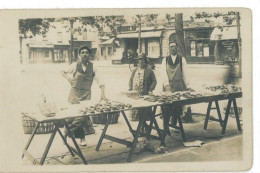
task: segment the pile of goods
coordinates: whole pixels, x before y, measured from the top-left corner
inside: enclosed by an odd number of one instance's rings
[[[224,94],[233,93],[240,92],[242,91],[241,87],[240,87],[230,84],[226,85],[224,85],[212,86],[204,87],[209,90],[220,94]]]
[[[117,103],[111,102],[107,102],[103,103],[97,103],[93,106],[91,106],[85,107],[85,114],[97,114],[95,115],[91,115],[92,120],[93,124],[106,124],[109,119],[109,115],[110,117],[111,115],[110,124],[114,124],[118,122],[118,120],[120,112],[118,112],[118,111],[131,108],[133,106],[130,104],[126,104],[115,102]]]
[[[107,102],[105,103],[98,103],[93,106],[85,107],[85,114],[90,114],[103,113],[107,113],[116,111],[130,108],[133,106],[130,104],[116,103]]]
[[[174,101],[186,99],[202,97],[202,94],[200,94],[193,92],[186,91],[182,92],[178,92],[172,93],[165,95],[164,94],[160,95],[150,95],[145,97],[144,100],[150,102],[168,103],[170,103]]]

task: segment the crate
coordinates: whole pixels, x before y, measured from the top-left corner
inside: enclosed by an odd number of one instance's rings
[[[24,131],[24,134],[31,134],[33,131],[37,123],[37,121],[30,118],[26,116],[23,116],[22,119],[22,123]],[[38,129],[36,130],[36,134],[47,134],[52,133],[55,129],[55,123],[53,122],[43,122],[45,123],[40,123]]]
[[[92,118],[93,125],[94,124],[106,124],[108,120],[108,116],[111,115],[112,117],[110,123],[110,124],[114,124],[118,123],[118,119],[120,114],[120,112],[116,112],[114,113],[108,113],[95,115],[91,116]]]

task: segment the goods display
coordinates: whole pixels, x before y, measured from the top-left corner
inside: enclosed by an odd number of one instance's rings
[[[115,102],[107,102],[105,103],[98,103],[93,106],[89,106],[85,107],[85,112],[83,113],[88,114],[106,113],[113,112],[125,109],[131,108],[133,106],[130,104],[126,104]]]
[[[242,91],[241,87],[240,87],[230,84],[226,85],[222,85],[212,86],[207,86],[204,88],[214,92],[222,94],[226,94],[231,93],[240,92]]]

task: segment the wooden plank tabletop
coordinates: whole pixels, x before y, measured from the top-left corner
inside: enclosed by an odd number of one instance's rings
[[[221,94],[215,95],[203,96],[195,98],[189,98],[185,99],[177,100],[170,103],[149,102],[142,99],[136,100],[131,99],[127,99],[128,103],[132,104],[132,106],[133,107],[124,109],[107,112],[97,113],[99,112],[88,114],[83,114],[85,106],[89,106],[88,102],[83,102],[82,104],[72,105],[71,105],[66,109],[58,111],[54,117],[46,117],[39,112],[34,112],[22,113],[22,115],[25,115],[37,121],[43,122],[56,121],[72,118],[82,117],[87,116],[91,116],[110,113],[114,113],[124,111],[141,108],[156,106],[167,105],[171,105],[169,104],[176,105],[184,105],[197,104],[206,102],[224,100],[238,98],[242,97],[242,92],[236,92],[238,93]],[[93,103],[89,104],[93,106]]]

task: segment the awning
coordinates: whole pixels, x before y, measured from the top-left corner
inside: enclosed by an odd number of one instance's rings
[[[141,38],[156,38],[161,36],[162,32],[163,31],[152,31],[150,32],[141,32]],[[136,33],[129,33],[119,34],[118,33],[117,38],[137,38],[139,37],[139,33],[138,32]]]
[[[48,43],[28,43],[28,46],[31,48],[54,48],[54,44]]]
[[[99,44],[102,44],[100,45],[112,44],[115,38],[111,38],[111,39],[105,41]]]
[[[221,40],[226,40],[237,39],[237,27],[223,27],[223,30],[219,29],[220,28],[215,28],[212,33],[210,39],[210,40],[214,41]]]

